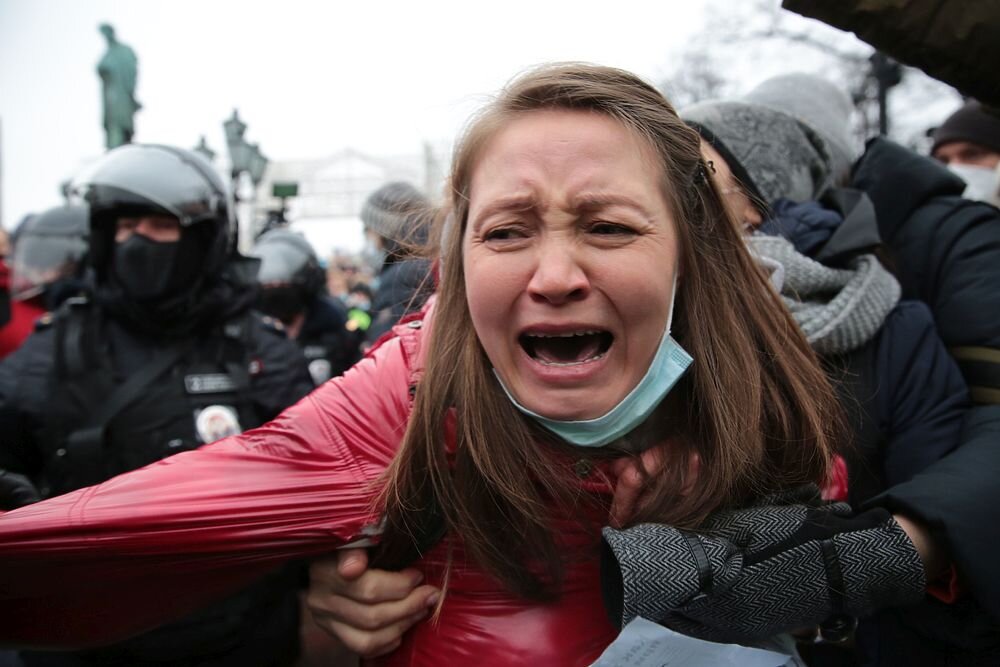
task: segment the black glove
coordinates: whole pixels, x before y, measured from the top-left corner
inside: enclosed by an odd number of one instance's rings
[[[638,615],[696,637],[727,642],[751,641],[835,619],[866,616],[881,608],[918,602],[923,598],[926,583],[922,561],[911,541],[887,511],[878,508],[855,515],[847,504],[822,504],[813,486],[751,508],[717,513],[696,534],[657,524],[643,524],[624,530],[605,528],[602,579],[605,604],[613,622],[623,625]]]
[[[7,511],[37,502],[41,499],[38,491],[32,482],[24,475],[0,469],[0,510]]]

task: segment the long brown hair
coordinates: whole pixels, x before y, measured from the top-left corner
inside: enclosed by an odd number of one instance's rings
[[[649,424],[660,442],[670,441],[669,465],[647,480],[649,502],[635,519],[693,528],[715,509],[805,482],[817,482],[826,477],[841,421],[835,395],[808,344],[750,256],[700,156],[698,135],[684,124],[661,94],[631,73],[582,63],[542,66],[515,79],[471,125],[457,147],[452,164],[450,201],[439,227],[442,273],[424,373],[400,452],[388,472],[382,500],[387,521],[382,554],[412,553],[413,540],[428,530],[428,517],[439,511],[446,531],[461,538],[467,554],[514,592],[536,599],[558,592],[563,561],[555,546],[552,524],[555,507],[572,513],[582,500],[578,480],[569,464],[575,448],[553,442],[517,411],[499,387],[472,324],[464,282],[462,240],[468,217],[471,176],[486,146],[504,124],[525,113],[548,108],[606,113],[647,141],[657,155],[664,194],[677,223],[682,273],[677,290],[674,335],[695,361]],[[692,493],[680,494],[691,455],[700,457],[700,469]],[[445,451],[445,418],[454,409],[456,440],[453,455]]]

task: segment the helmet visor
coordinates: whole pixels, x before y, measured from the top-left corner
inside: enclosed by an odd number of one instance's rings
[[[74,274],[87,250],[87,243],[83,238],[76,236],[48,235],[40,235],[28,234],[20,237],[16,246],[12,271],[11,294],[14,299],[24,300],[40,294],[48,285],[60,279]]]
[[[205,159],[194,153],[164,146],[131,144],[113,150],[84,170],[74,180],[72,189],[92,207],[111,208],[121,205],[140,205],[146,202],[178,218],[182,226],[188,226],[208,218],[224,217],[228,220],[228,195],[224,182]]]

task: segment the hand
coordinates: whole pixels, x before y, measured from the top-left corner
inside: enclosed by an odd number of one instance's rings
[[[838,615],[864,616],[884,607],[913,603],[923,598],[926,582],[922,562],[911,540],[886,510],[874,509],[855,516],[846,504],[821,504],[814,486],[807,492],[789,494],[746,509],[720,512],[709,519],[697,535],[659,524],[643,524],[622,531],[606,528],[602,575],[606,605],[614,620],[623,624],[639,615],[689,634],[711,640],[733,642],[753,640],[805,626],[818,625]]]
[[[654,476],[664,464],[664,458],[669,448],[669,443],[652,447],[641,453],[637,463],[634,457],[624,457],[617,460],[612,464],[611,468],[617,480],[610,510],[609,524],[615,528],[621,528],[627,525],[636,512],[642,505],[642,497],[646,484],[646,480]],[[691,491],[697,478],[700,467],[700,459],[697,454],[691,454],[685,484],[680,493],[684,496]],[[643,471],[638,468],[641,464]]]
[[[406,631],[416,623],[426,617],[438,601],[439,591],[430,585],[421,585],[422,574],[411,568],[398,572],[368,570],[367,552],[362,549],[351,549],[338,552],[336,556],[315,561],[310,566],[310,586],[306,602],[314,620],[320,628],[339,639],[347,648],[368,659],[386,654],[398,648]]]

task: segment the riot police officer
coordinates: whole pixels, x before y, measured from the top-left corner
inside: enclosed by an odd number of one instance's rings
[[[256,262],[234,253],[233,220],[224,183],[203,158],[189,151],[163,146],[130,144],[108,152],[77,180],[76,189],[89,206],[91,262],[95,281],[92,299],[71,298],[0,366],[0,468],[32,476],[44,495],[62,494],[266,422],[313,388],[302,354],[279,328],[250,309],[256,297],[253,275]],[[73,653],[22,653],[27,667],[38,665],[286,665],[294,659],[298,640],[297,596],[293,572],[279,572],[188,618],[112,646]]]
[[[261,288],[259,310],[282,321],[289,336],[297,342],[309,362],[309,370],[316,385],[341,374],[359,358],[363,334],[357,326],[350,327],[346,305],[326,294],[326,272],[321,266],[312,247],[302,235],[283,228],[275,228],[261,235],[251,253],[262,261],[258,277]]]
[[[12,258],[9,287],[9,321],[0,327],[0,360],[15,350],[34,329],[35,322],[48,311],[55,308],[66,299],[87,290],[84,275],[89,233],[87,211],[83,206],[60,206],[25,218],[18,227],[18,240]]]

